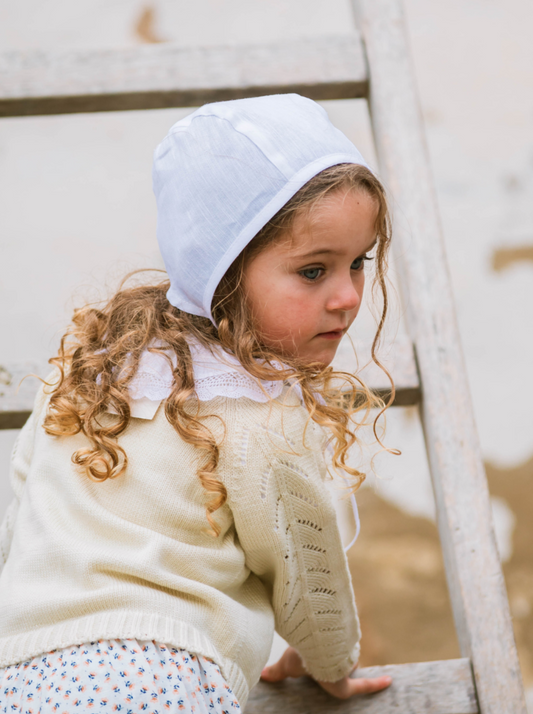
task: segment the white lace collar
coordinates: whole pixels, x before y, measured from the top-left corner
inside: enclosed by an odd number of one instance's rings
[[[233,398],[247,397],[257,402],[266,402],[279,396],[284,388],[282,380],[274,381],[258,380],[250,375],[241,365],[236,358],[226,353],[220,348],[215,347],[213,352],[196,342],[190,342],[196,393],[200,401],[208,401],[219,396]],[[171,367],[166,355],[145,350],[141,356],[137,371],[129,386],[130,410],[133,417],[145,419],[152,419],[162,401],[168,398],[173,387],[174,379]],[[175,367],[176,356],[169,349],[166,353]]]

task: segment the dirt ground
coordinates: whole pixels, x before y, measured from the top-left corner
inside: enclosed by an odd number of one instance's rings
[[[460,656],[445,579],[442,556],[436,526],[428,520],[408,515],[382,499],[370,489],[363,489],[358,498],[363,526],[359,540],[350,552],[349,558],[363,634],[361,664],[365,666],[381,664],[436,660]],[[487,475],[491,493],[506,500],[516,517],[512,556],[503,566],[525,687],[533,685],[533,517],[533,458],[515,469],[500,470],[486,463]]]

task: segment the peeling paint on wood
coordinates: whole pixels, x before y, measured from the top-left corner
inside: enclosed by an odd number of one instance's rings
[[[497,272],[501,271],[517,263],[524,262],[533,262],[533,245],[521,245],[523,246],[506,247],[498,248],[493,251],[491,261],[492,269]]]

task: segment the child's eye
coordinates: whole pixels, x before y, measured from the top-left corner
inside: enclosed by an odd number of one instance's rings
[[[322,273],[324,269],[316,267],[317,268],[310,268],[300,271],[301,275],[308,280],[313,281],[318,279]]]
[[[370,261],[374,258],[365,255],[358,258],[352,263],[351,268],[351,269],[356,271],[360,271],[363,269],[364,265],[364,261]]]

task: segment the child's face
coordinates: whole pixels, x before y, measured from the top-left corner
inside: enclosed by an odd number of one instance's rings
[[[310,215],[298,215],[288,234],[264,250],[247,265],[244,277],[244,287],[255,324],[264,343],[281,354],[327,365],[332,361],[341,339],[356,317],[360,307],[365,282],[364,269],[365,258],[376,242],[377,202],[364,192],[341,189],[324,198],[315,206]]]

